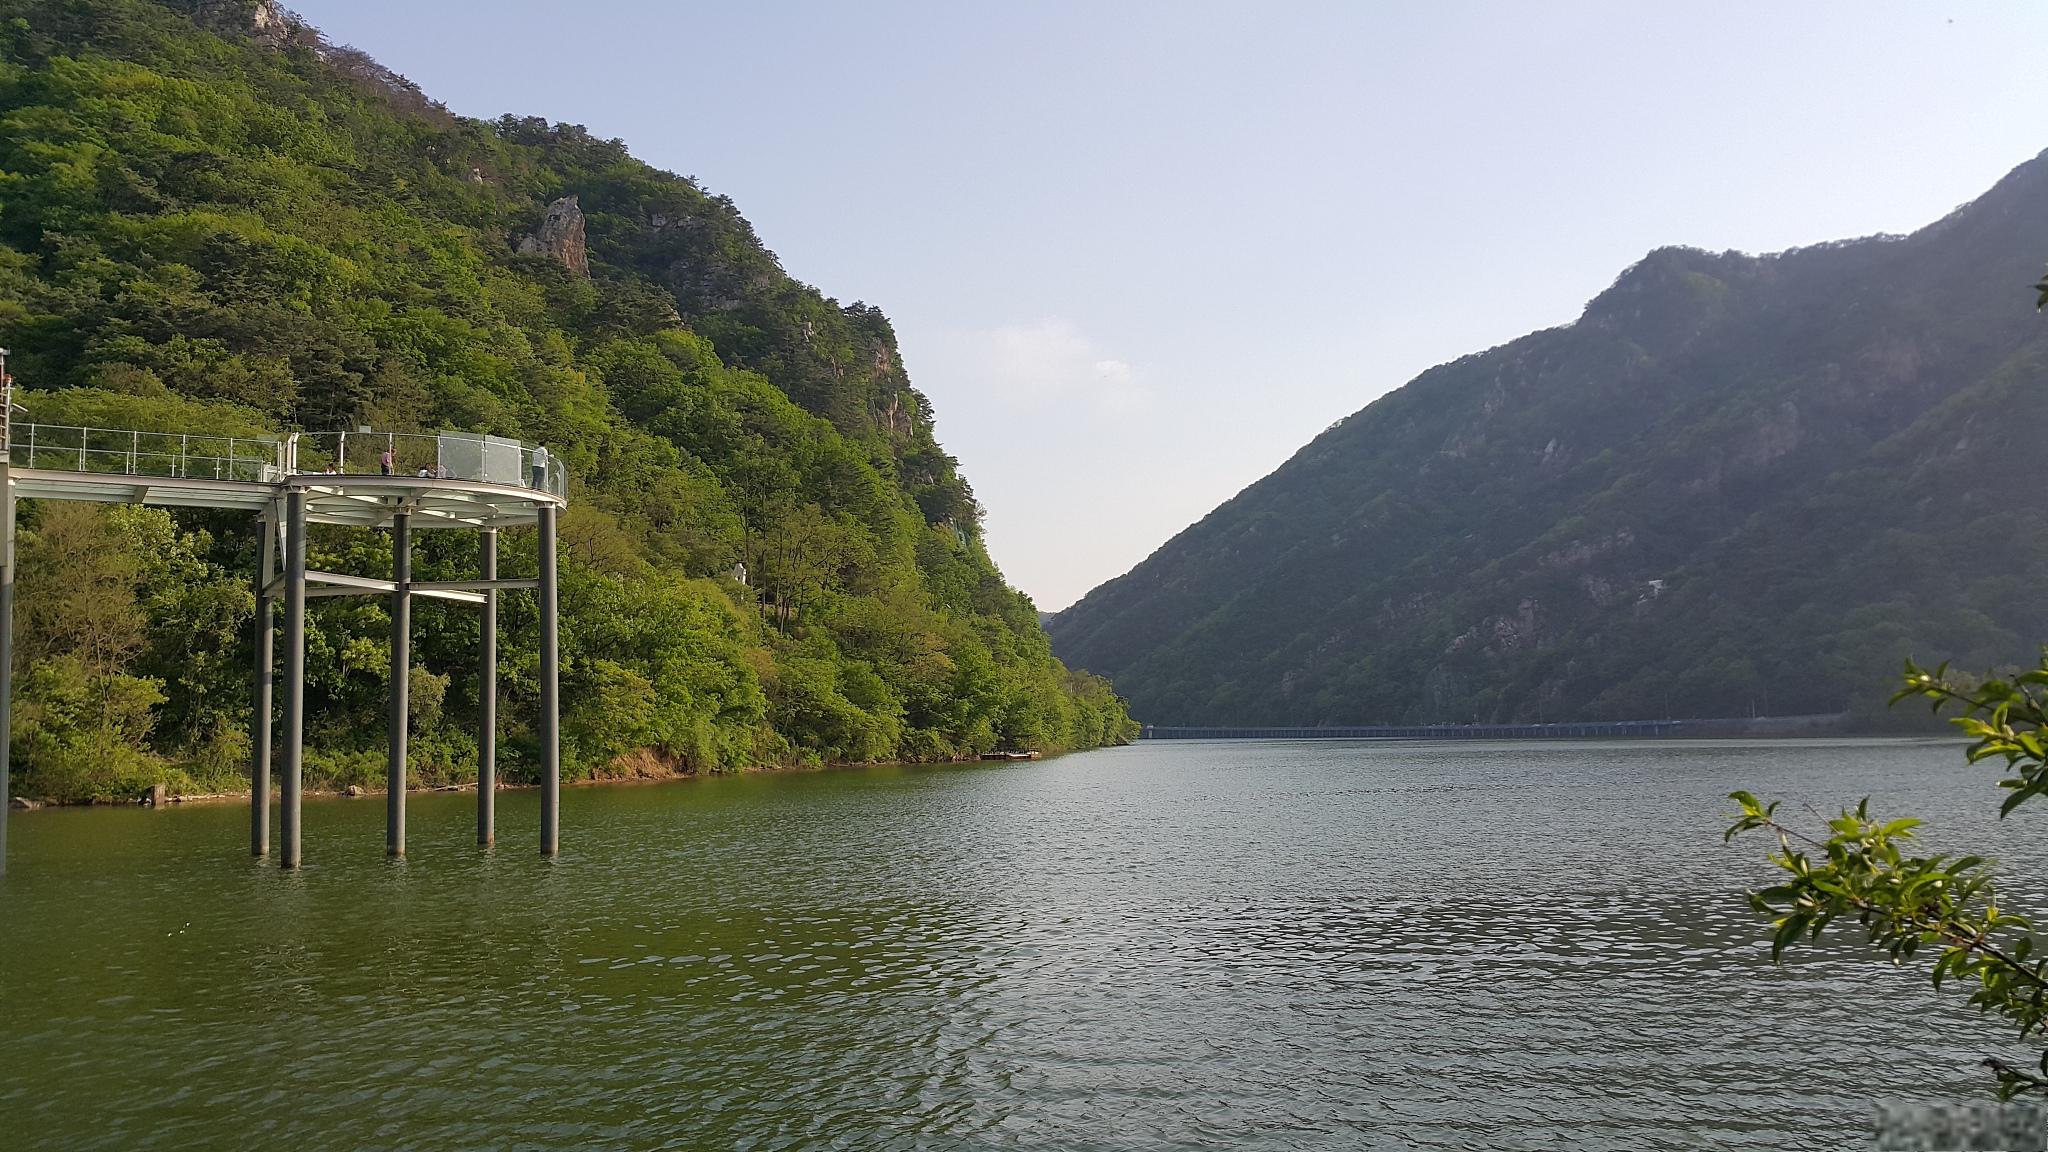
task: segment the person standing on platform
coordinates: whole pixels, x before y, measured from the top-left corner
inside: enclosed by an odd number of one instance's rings
[[[543,446],[537,446],[533,452],[531,466],[531,486],[537,489],[545,490],[547,486],[547,475],[549,459],[547,449]]]
[[[393,476],[395,464],[395,455],[393,449],[388,446],[379,457],[380,471],[383,476]]]

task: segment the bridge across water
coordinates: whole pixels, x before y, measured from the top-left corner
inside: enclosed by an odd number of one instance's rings
[[[304,711],[305,605],[309,597],[387,595],[392,623],[388,706],[387,849],[394,856],[405,852],[411,601],[415,595],[479,605],[482,615],[479,667],[483,708],[479,729],[478,843],[494,841],[497,596],[505,590],[531,590],[539,597],[542,776],[540,852],[555,856],[559,838],[559,702],[557,518],[567,501],[567,472],[542,446],[473,433],[296,433],[262,437],[58,426],[10,421],[11,396],[0,392],[0,870],[4,870],[10,752],[16,500],[30,498],[241,510],[255,514],[258,539],[250,816],[252,853],[268,855],[273,742],[281,755],[279,861],[287,869],[300,866]],[[308,524],[387,529],[393,536],[393,571],[389,578],[310,570],[305,566]],[[415,529],[465,529],[481,532],[479,573],[471,580],[418,582],[411,578],[411,532]],[[500,579],[496,567],[498,529],[533,524],[540,533],[538,573],[531,579]],[[272,732],[276,615],[283,606],[282,733]]]
[[[1466,724],[1262,727],[1144,725],[1141,740],[1276,740],[1355,739],[1437,740],[1482,739],[1648,738],[1682,734],[1688,722],[1671,720],[1518,724]]]

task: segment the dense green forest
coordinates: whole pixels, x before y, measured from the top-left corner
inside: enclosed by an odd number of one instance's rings
[[[1128,739],[1132,723],[1106,683],[1055,661],[1030,601],[1007,585],[984,551],[973,493],[934,438],[931,407],[907,379],[888,319],[873,306],[838,303],[788,276],[729,199],[632,159],[622,143],[540,120],[454,117],[360,52],[330,45],[264,0],[0,0],[0,338],[36,422],[245,433],[353,428],[482,431],[548,443],[574,477],[563,533],[564,762],[568,774],[731,770],[756,765],[960,757],[998,748],[1069,749]],[[17,755],[28,793],[113,796],[158,779],[197,790],[246,787],[254,529],[247,515],[56,504],[23,508]],[[367,599],[316,601],[308,626],[308,772],[330,786],[377,776],[388,645],[384,604]],[[428,784],[473,777],[476,617],[460,608],[416,608],[413,769]],[[514,594],[502,610],[501,680],[507,778],[529,771],[538,661],[531,601]],[[313,534],[315,567],[388,574],[388,535],[334,528]],[[418,579],[473,575],[473,534],[427,534],[418,543]],[[502,569],[532,571],[532,534],[510,534]]]
[[[2048,506],[2032,495],[2031,460],[2048,436],[2048,329],[2029,293],[2048,245],[2048,156],[2025,163],[1981,198],[1913,235],[1826,244],[1763,257],[1675,248],[1654,251],[1588,304],[1581,319],[1433,369],[1329,429],[1285,464],[1050,623],[1059,654],[1114,679],[1147,723],[1481,722],[1846,713],[1877,724],[1905,656],[1978,668],[2030,661],[2048,628]]]

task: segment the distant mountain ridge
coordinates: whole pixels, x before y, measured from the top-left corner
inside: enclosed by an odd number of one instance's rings
[[[1905,654],[1981,666],[2027,658],[2048,635],[2048,516],[2022,480],[2048,429],[2048,326],[2029,291],[2048,256],[2048,153],[2018,167],[1985,195],[1911,235],[1828,243],[1762,257],[1670,247],[1651,252],[1589,303],[1580,319],[1432,369],[1324,432],[1287,462],[1051,621],[1055,650],[1066,662],[1112,677],[1143,722],[1262,724],[1541,720],[1812,713],[1879,707]]]

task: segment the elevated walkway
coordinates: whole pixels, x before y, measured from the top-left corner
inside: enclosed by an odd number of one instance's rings
[[[553,857],[559,842],[559,677],[556,543],[558,514],[567,504],[567,472],[542,446],[473,433],[291,433],[267,438],[8,422],[8,402],[0,398],[0,677],[0,870],[4,870],[11,731],[15,501],[24,498],[218,509],[254,513],[258,539],[250,848],[257,857],[269,854],[276,613],[283,606],[283,686],[279,863],[299,867],[306,599],[342,595],[387,595],[392,623],[389,693],[387,851],[405,853],[406,745],[409,724],[410,604],[415,595],[475,604],[483,610],[478,670],[483,704],[479,737],[478,843],[493,843],[496,728],[496,611],[499,592],[531,589],[540,604],[542,779],[541,852]],[[390,530],[393,535],[393,571],[389,578],[307,570],[306,527],[311,524]],[[411,579],[411,531],[430,528],[480,531],[480,570],[475,580],[420,582]],[[497,529],[530,525],[540,532],[539,571],[533,579],[499,579],[496,569]]]
[[[291,433],[272,439],[15,423],[10,431],[8,462],[18,497],[263,511],[291,488],[306,492],[308,523],[387,528],[400,511],[412,517],[413,527],[504,527],[537,523],[540,506],[566,507],[566,472],[544,449],[516,441],[467,433]]]

